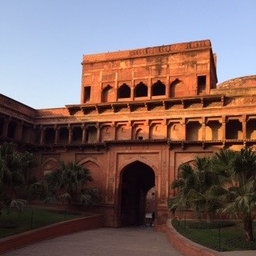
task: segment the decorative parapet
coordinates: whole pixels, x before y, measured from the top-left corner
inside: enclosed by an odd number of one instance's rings
[[[131,50],[117,51],[105,53],[86,55],[83,56],[83,63],[87,63],[101,61],[112,60],[121,59],[125,59],[143,56],[149,56],[162,54],[166,54],[174,52],[181,52],[194,50],[196,49],[211,48],[211,44],[210,40],[204,40],[200,41],[197,41],[182,43],[159,46],[143,48]]]

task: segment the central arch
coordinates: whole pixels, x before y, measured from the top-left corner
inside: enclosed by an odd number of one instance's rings
[[[148,209],[146,204],[147,194],[150,190],[151,194],[152,189],[155,185],[155,173],[151,167],[139,161],[135,161],[122,169],[120,177],[119,205],[120,209],[119,214],[119,222],[121,226],[131,226],[140,225],[144,224],[145,218],[145,214]]]

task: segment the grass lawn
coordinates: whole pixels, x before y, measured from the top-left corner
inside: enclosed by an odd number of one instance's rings
[[[239,222],[231,222],[217,222],[212,226],[210,226],[206,223],[198,223],[196,225],[195,221],[186,221],[182,220],[182,221],[173,220],[173,226],[180,234],[197,243],[217,251],[233,251],[252,250],[256,250],[256,223],[254,223],[254,236],[255,240],[251,242],[246,242],[244,234],[242,224]]]
[[[12,211],[8,212],[6,209],[2,210],[2,214],[0,216],[0,238],[1,238],[16,234],[33,229],[45,226],[51,224],[71,219],[77,218],[83,216],[80,214],[69,214],[64,211],[60,212],[56,210],[45,209],[41,208],[35,208],[27,207],[22,212]]]

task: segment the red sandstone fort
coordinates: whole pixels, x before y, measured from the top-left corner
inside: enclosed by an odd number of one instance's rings
[[[218,84],[216,70],[216,58],[209,40],[198,41],[130,50],[87,55],[83,55],[82,66],[81,97],[80,104],[68,105],[59,108],[35,109],[0,94],[0,143],[12,141],[35,153],[40,164],[35,176],[41,180],[44,175],[55,170],[60,160],[77,162],[90,170],[94,180],[92,186],[98,187],[102,195],[102,203],[100,210],[105,215],[104,226],[115,227],[142,224],[146,213],[154,210],[157,224],[165,223],[168,217],[167,198],[172,196],[171,183],[177,176],[179,164],[193,160],[197,156],[207,156],[223,147],[238,150],[246,146],[256,147],[256,76],[240,77]]]

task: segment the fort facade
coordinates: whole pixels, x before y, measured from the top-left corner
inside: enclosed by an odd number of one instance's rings
[[[105,216],[104,225],[111,227],[118,227],[130,225],[139,225],[144,223],[146,212],[155,212],[156,224],[164,224],[168,218],[167,199],[173,195],[170,185],[177,176],[179,164],[193,160],[197,156],[207,156],[223,147],[238,150],[244,147],[256,147],[256,75],[237,78],[218,84],[216,66],[217,58],[213,52],[210,40],[199,41],[130,50],[87,55],[83,55],[82,66],[81,97],[80,103],[59,108],[35,109],[0,94],[0,143],[12,141],[35,153],[40,164],[36,172],[37,179],[42,179],[46,174],[55,170],[60,160],[77,162],[90,170],[94,180],[91,185],[99,188],[102,196],[102,203],[100,210]]]

